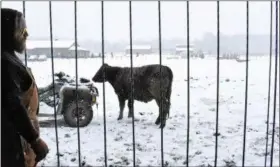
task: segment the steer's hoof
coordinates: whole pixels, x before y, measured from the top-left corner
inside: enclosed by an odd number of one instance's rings
[[[155,122],[156,125],[159,125],[160,123],[160,119],[157,119]]]
[[[161,124],[159,128],[162,129],[165,127],[165,124]]]
[[[118,120],[120,120],[124,118],[122,117],[118,117],[117,121]]]

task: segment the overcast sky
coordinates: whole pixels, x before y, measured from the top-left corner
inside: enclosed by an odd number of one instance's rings
[[[158,2],[132,1],[133,32],[133,39],[158,39]],[[114,42],[124,40],[129,40],[129,2],[124,1],[114,2],[104,1],[105,24],[105,39]],[[190,36],[191,40],[198,39],[202,37],[205,33],[210,32],[216,34],[217,11],[216,2],[203,2],[190,2]],[[90,40],[101,40],[101,2],[92,2],[83,1],[77,2],[78,38],[81,40],[91,39]],[[173,2],[161,1],[162,34],[162,38],[186,38],[186,2],[181,1]],[[246,30],[246,2],[220,2],[220,28],[222,33],[230,35],[237,34],[245,34]],[[49,37],[49,2],[32,2],[30,1],[26,3],[26,17],[28,29],[31,37]],[[74,2],[56,2],[52,1],[53,21],[53,31],[55,37],[61,39],[65,38],[74,39]],[[270,16],[270,1],[266,2],[250,2],[250,33],[255,34],[269,34]],[[17,9],[22,11],[22,2],[6,2],[2,2],[2,7],[7,7]]]

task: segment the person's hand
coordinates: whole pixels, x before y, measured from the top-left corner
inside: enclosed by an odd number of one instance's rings
[[[35,161],[38,162],[45,158],[49,151],[47,144],[40,138],[37,138],[39,139],[35,139],[37,140],[31,143],[31,147],[36,155]]]

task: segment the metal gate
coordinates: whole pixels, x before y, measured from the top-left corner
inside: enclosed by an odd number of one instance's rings
[[[269,80],[268,93],[267,119],[266,134],[266,142],[265,146],[266,154],[264,161],[264,166],[272,166],[273,162],[274,147],[275,141],[275,126],[277,106],[276,107],[277,99],[277,83],[280,84],[276,77],[279,76],[277,69],[279,66],[279,49],[278,51],[279,43],[278,44],[279,36],[279,29],[278,25],[279,21],[279,13],[278,9],[279,5],[278,1],[274,2],[270,1],[270,19],[270,31],[270,37],[269,72],[268,70],[269,75],[268,82]],[[217,83],[216,88],[216,119],[215,142],[215,149],[213,152],[215,157],[215,161],[213,166],[217,167],[217,159],[219,155],[218,149],[219,141],[219,117],[220,75],[220,2],[217,0],[217,9],[216,13],[217,25],[217,57],[216,55],[217,62],[216,71],[217,77],[216,79]],[[246,71],[244,71],[246,75],[245,84],[244,114],[243,137],[243,146],[242,150],[243,154],[242,161],[242,166],[245,167],[246,157],[246,136],[247,138],[246,130],[247,126],[248,90],[249,92],[248,85],[249,77],[248,72],[250,67],[248,61],[250,52],[249,43],[250,43],[249,32],[249,10],[250,4],[247,0],[246,5]],[[188,93],[187,108],[187,116],[186,120],[187,124],[186,149],[186,166],[189,166],[190,147],[189,145],[191,124],[190,126],[190,100],[191,96],[190,91],[190,83],[187,82],[186,87]],[[103,95],[104,139],[104,163],[106,167],[108,166],[107,149],[106,107],[105,83],[103,81]],[[189,1],[186,1],[187,33],[187,45],[188,45],[186,65],[188,69],[187,77],[188,82],[190,80],[190,51],[189,47],[190,43],[190,27],[189,29],[190,15],[189,10],[190,8]],[[130,69],[132,81],[133,81],[133,52],[132,47],[133,43],[132,20],[132,2],[129,0],[129,23],[130,45]],[[77,1],[75,1],[73,6],[75,14],[74,20],[75,32],[75,53],[76,85],[76,90],[78,83],[78,65],[77,42]],[[51,44],[52,62],[52,81],[54,84],[54,71],[53,48],[53,31],[52,8],[52,2],[49,2],[49,18],[50,16],[49,24]],[[158,31],[159,35],[158,39],[159,47],[159,64],[162,65],[162,44],[161,21],[161,2],[158,0],[158,24],[159,28]],[[104,2],[101,0],[101,24],[100,22],[102,33],[102,64],[104,64],[104,44]],[[135,141],[135,127],[134,112],[133,111],[132,122],[132,127],[133,159],[133,166],[136,166]],[[54,108],[56,136],[57,160],[57,166],[61,166],[60,161],[58,138],[56,108]],[[269,151],[268,144],[269,118],[271,113],[273,116],[271,149]],[[164,158],[164,142],[163,128],[161,128],[161,165],[166,166]],[[77,128],[78,152],[78,159],[81,167],[81,161],[80,128]],[[275,30],[276,38],[274,42],[272,38],[273,30],[273,19],[275,19]],[[273,51],[275,56],[275,69],[272,69]],[[273,97],[270,96],[271,92],[271,84],[274,88]],[[23,10],[24,16],[26,10],[25,3],[23,0]],[[270,151],[270,164],[268,164],[267,159]],[[131,82],[131,89],[134,90],[134,82]],[[271,73],[275,73],[275,79],[271,78]],[[131,91],[131,100],[134,96],[134,91]],[[270,108],[270,101],[273,101],[273,108]],[[271,44],[275,43],[275,49],[274,51]],[[275,7],[275,16],[273,16],[273,10]],[[27,65],[27,59],[25,56],[25,62]],[[132,99],[132,103],[134,107],[134,102]],[[105,77],[105,73],[103,73],[103,77]],[[76,97],[76,105],[78,103]],[[132,106],[132,111],[135,109]],[[162,85],[160,82],[160,89]],[[162,75],[161,71],[159,75]]]

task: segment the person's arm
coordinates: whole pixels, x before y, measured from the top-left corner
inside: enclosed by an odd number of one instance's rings
[[[3,62],[2,60],[2,84],[2,108],[5,110],[2,110],[3,114],[6,114],[10,120],[15,126],[16,129],[19,133],[23,137],[30,143],[36,141],[39,136],[38,132],[36,131],[31,122],[28,116],[26,108],[22,105],[19,94],[19,84],[15,78],[18,77],[14,75],[21,75],[16,72],[15,71],[16,66],[14,66],[10,63],[7,61]]]

